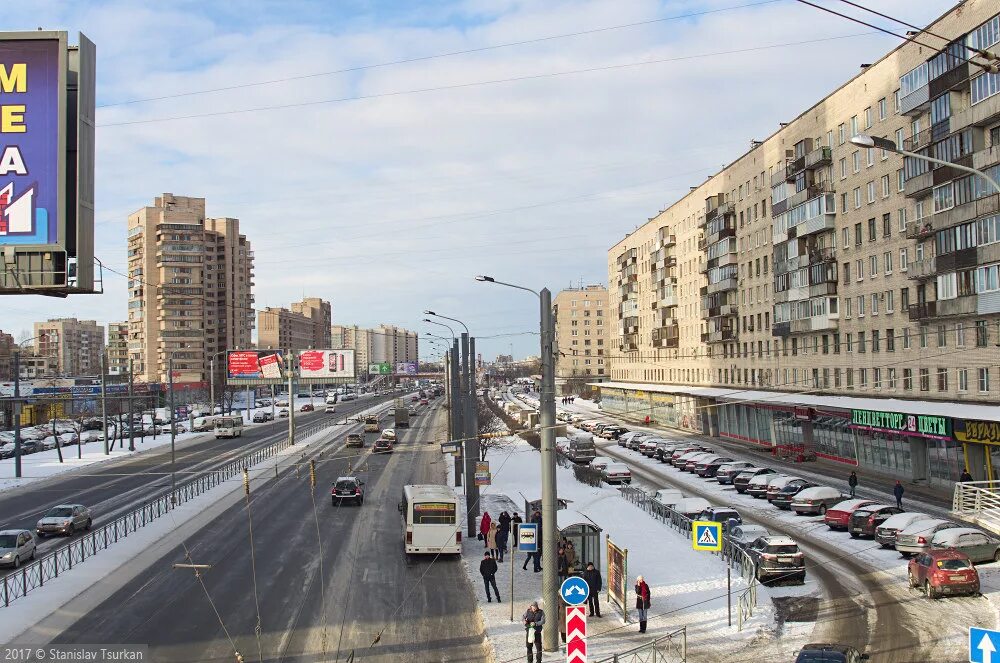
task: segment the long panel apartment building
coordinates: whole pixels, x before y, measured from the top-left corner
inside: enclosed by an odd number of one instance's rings
[[[607,254],[611,300],[611,382],[601,385],[603,408],[636,420],[645,420],[770,448],[776,453],[828,459],[898,477],[944,485],[957,479],[966,463],[976,479],[1000,478],[1000,462],[993,463],[1000,427],[981,424],[1000,421],[1000,198],[987,180],[962,170],[851,143],[858,134],[888,138],[902,149],[1000,176],[1000,76],[976,65],[988,61],[969,48],[997,50],[1000,28],[996,2],[967,0],[927,28],[951,42],[921,32],[920,40],[937,51],[910,42],[900,46],[761,142],[612,247]]]

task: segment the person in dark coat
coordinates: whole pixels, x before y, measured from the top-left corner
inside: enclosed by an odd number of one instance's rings
[[[973,481],[973,477],[966,467],[961,474],[958,482],[968,482]]]
[[[855,497],[856,488],[858,484],[858,479],[855,471],[852,471],[848,479],[848,483],[850,491],[850,497],[853,498]]]
[[[582,578],[587,584],[589,589],[589,593],[587,601],[590,616],[601,617],[600,608],[599,594],[603,587],[603,580],[600,572],[592,562],[588,562],[585,570],[582,574]]]
[[[509,522],[507,528],[502,527],[502,526],[497,529],[496,540],[498,555],[498,561],[503,562],[507,550],[509,531]]]
[[[651,594],[649,586],[644,580],[643,576],[639,575],[634,588],[636,595],[636,608],[638,613],[639,623],[639,633],[646,633],[648,615],[648,611],[651,605]]]
[[[557,565],[559,582],[562,583],[568,576],[568,563],[564,547],[559,546],[557,554]]]
[[[490,590],[491,586],[496,596],[497,602],[501,602],[495,576],[498,568],[496,560],[494,560],[489,551],[485,551],[483,559],[480,564],[480,572],[483,578],[488,602],[492,602]]]
[[[525,633],[527,649],[527,663],[533,663],[532,658],[532,648],[534,648],[535,654],[534,663],[541,663],[542,659],[542,632],[545,621],[545,612],[539,608],[537,602],[532,602],[522,618],[526,633]]]
[[[899,480],[897,480],[893,490],[894,495],[896,500],[897,508],[902,508],[902,499],[904,492],[904,488]]]

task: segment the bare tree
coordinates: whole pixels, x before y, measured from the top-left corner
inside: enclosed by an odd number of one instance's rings
[[[504,451],[513,447],[513,442],[506,425],[489,407],[483,399],[477,399],[477,408],[478,430],[480,437],[480,460],[485,461],[489,452],[494,451]]]

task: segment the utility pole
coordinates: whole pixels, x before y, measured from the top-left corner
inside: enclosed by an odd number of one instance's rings
[[[294,373],[294,359],[291,351],[289,350],[287,356],[288,378],[289,404],[289,423],[288,436],[290,445],[295,443],[295,426],[294,422],[295,412]]]
[[[215,377],[214,363],[215,355],[210,356],[210,411],[209,415],[210,417],[215,415],[215,391],[214,387]]]
[[[174,410],[174,386],[173,379],[174,375],[173,370],[173,356],[171,355],[168,360],[169,407],[170,411],[169,415],[170,421],[171,451],[171,503],[174,504],[176,498],[175,487],[175,438],[176,434]],[[131,374],[131,364],[130,366],[130,376]]]
[[[135,451],[134,436],[133,392],[133,361],[130,357],[129,364],[128,402],[129,422],[128,421],[129,430],[129,451]],[[172,397],[172,388],[171,390],[171,399]],[[172,381],[172,373],[170,378]]]
[[[13,353],[14,387],[14,399],[12,407],[14,422],[15,466],[15,478],[22,478],[21,445],[21,413],[22,405],[20,401],[20,381],[19,377],[20,363],[20,351],[19,346],[16,346]]]
[[[542,546],[543,568],[543,604],[552,612],[561,609],[557,571],[557,547],[558,539],[555,441],[555,420],[554,325],[551,301],[551,293],[547,287],[539,292],[540,308],[542,382],[539,396],[540,404],[540,447],[542,466]],[[558,619],[547,620],[543,630],[543,646],[546,651],[557,651],[559,647]]]
[[[104,451],[105,455],[109,455],[110,451],[109,447],[107,413],[107,403],[106,382],[107,368],[106,361],[108,352],[104,351],[101,357],[101,404],[103,433]]]
[[[469,396],[470,376],[469,349],[469,335],[466,331],[461,336],[462,368],[462,386],[460,392],[463,398],[463,423],[464,453],[467,523],[467,536],[472,537],[476,535],[475,514],[473,504],[475,464],[476,458],[472,453],[471,435],[472,436],[470,406],[471,400]]]
[[[463,402],[461,387],[458,347],[458,341],[454,339],[450,354],[449,366],[450,370],[449,376],[451,399],[451,417],[453,434],[451,438],[453,440],[462,438],[462,406]],[[461,449],[459,455],[454,458],[455,466],[456,487],[461,486],[463,481],[463,454]]]
[[[466,492],[467,498],[467,507],[470,511],[473,523],[477,520],[480,513],[480,505],[479,501],[480,495],[479,487],[475,481],[475,467],[480,458],[480,446],[478,430],[478,399],[476,385],[475,337],[469,336],[469,373],[467,403],[468,420],[467,451],[471,459],[473,471],[467,474]]]

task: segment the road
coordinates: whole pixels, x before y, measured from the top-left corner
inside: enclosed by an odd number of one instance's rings
[[[121,460],[96,464],[83,471],[65,474],[12,491],[0,494],[0,529],[33,529],[38,519],[52,506],[63,503],[81,503],[91,508],[96,526],[111,520],[146,500],[169,491],[171,462],[169,446],[161,446]],[[187,443],[176,451],[175,470],[178,482],[188,479],[192,474],[217,468],[246,453],[284,438],[287,434],[287,420],[246,428],[242,437],[217,439],[210,436],[202,442]],[[377,404],[391,400],[392,396],[381,396],[340,404],[335,414],[315,413],[296,413],[296,426],[317,422],[323,417],[342,419]],[[39,553],[45,553],[65,543],[66,538],[39,540]]]
[[[172,563],[185,561],[185,549],[179,545],[56,637],[53,643],[148,643],[156,663],[232,662],[234,647],[249,661],[296,662],[345,661],[352,650],[356,660],[396,663],[404,656],[408,663],[484,661],[488,654],[472,591],[459,559],[407,560],[403,554],[400,518],[396,507],[406,483],[445,483],[445,470],[438,442],[444,441],[444,413],[439,399],[423,410],[409,431],[400,431],[395,453],[372,456],[370,450],[344,449],[343,438],[361,427],[332,429],[329,441],[311,447],[306,457],[317,460],[317,488],[310,492],[308,472],[288,469],[251,486],[250,519],[245,502],[236,505],[184,542],[194,562],[213,566],[204,576],[204,589],[190,571],[173,570]],[[351,465],[361,468],[357,473],[366,483],[365,505],[331,506],[329,485]],[[261,653],[254,635],[259,600]]]

